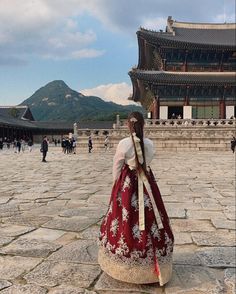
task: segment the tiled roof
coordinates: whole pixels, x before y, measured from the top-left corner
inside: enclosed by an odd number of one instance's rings
[[[72,122],[62,121],[30,121],[14,118],[10,116],[7,116],[0,114],[0,125],[15,127],[19,127],[34,130],[56,130],[54,131],[59,130],[67,132],[73,131],[73,124]],[[77,123],[78,128],[81,129],[112,129],[113,127],[114,121],[85,121]]]
[[[181,45],[182,47],[201,46],[205,47],[206,46],[222,47],[231,49],[235,49],[236,43],[236,38],[235,29],[227,28],[219,29],[205,28],[173,27],[173,32],[159,32],[147,30],[141,28],[137,33],[137,35],[154,44],[163,43],[176,43],[176,45]]]
[[[32,121],[24,120],[12,117],[13,116],[0,114],[0,124],[3,125],[17,127],[28,128],[33,129],[37,128],[33,123]]]
[[[62,121],[33,121],[35,122],[31,122],[33,126],[39,128],[37,129],[52,130],[62,130],[69,131],[73,130],[73,124],[72,122]]]
[[[19,118],[15,118],[8,112],[9,108],[3,107],[1,108],[0,109],[0,125],[24,128],[34,130],[60,130],[69,131],[73,130],[73,123],[71,123],[60,121],[32,121]],[[21,114],[22,112],[28,109],[21,107],[22,111]],[[14,108],[16,107],[12,107],[10,108]]]
[[[226,85],[231,85],[236,86],[236,73],[234,72],[227,73],[221,72],[177,72],[155,71],[148,71],[135,69],[129,72],[130,77],[149,82],[156,82],[166,84],[184,84],[188,83],[193,84],[205,84]]]
[[[32,119],[34,119],[28,106],[0,106],[0,125],[5,126],[17,127],[34,130],[60,130],[68,132],[73,130],[73,123],[70,123],[66,121],[36,121],[27,119],[28,117]],[[17,117],[13,116],[15,108],[17,111]],[[13,113],[11,113],[11,112],[13,108]]]
[[[11,113],[12,110],[16,110],[17,112],[17,118],[21,119],[22,117],[24,120],[24,116],[27,110],[28,110],[28,106],[0,106],[0,115],[8,116],[12,116]]]

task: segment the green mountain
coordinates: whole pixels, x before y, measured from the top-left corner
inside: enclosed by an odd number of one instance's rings
[[[120,114],[120,118],[126,118],[128,113],[135,111],[139,111],[143,112],[143,108],[138,106],[133,105],[125,106],[116,104],[112,102],[106,102],[99,97],[91,96],[86,96],[69,88],[62,80],[56,80],[39,89],[30,97],[22,102],[21,105],[25,105],[29,106],[35,119],[41,121],[64,120],[73,122],[76,121],[101,120],[115,120],[116,114]]]

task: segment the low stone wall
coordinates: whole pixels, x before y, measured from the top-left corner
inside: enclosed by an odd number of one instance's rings
[[[145,127],[145,136],[153,140],[156,150],[167,151],[186,151],[190,150],[203,151],[213,151],[220,150],[225,151],[230,150],[230,143],[232,136],[236,136],[236,130],[235,125],[219,126],[197,127],[183,127],[166,126],[162,127],[148,126]],[[111,149],[115,148],[121,139],[130,135],[126,127],[121,127],[117,129],[105,130],[78,130],[78,148],[87,148],[87,144],[89,133],[92,137],[94,150],[103,149],[104,145],[105,134],[108,133],[110,141],[109,145]]]

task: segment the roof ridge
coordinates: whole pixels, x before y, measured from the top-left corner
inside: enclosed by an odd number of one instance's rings
[[[173,21],[172,25],[173,29],[176,28],[196,29],[215,29],[219,30],[230,29],[236,29],[236,23],[201,23],[187,22],[183,22]]]
[[[28,106],[26,105],[24,106],[20,105],[22,106],[14,105],[5,105],[1,106],[0,104],[0,108],[28,108]]]
[[[221,75],[228,76],[226,75],[231,76],[235,75],[236,77],[236,72],[188,72],[182,72],[166,71],[160,70],[158,71],[152,70],[136,69],[132,71],[147,73],[159,74],[176,75],[203,75],[210,76],[208,75],[223,76]]]

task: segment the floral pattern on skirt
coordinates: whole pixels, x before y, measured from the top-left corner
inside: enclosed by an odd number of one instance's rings
[[[160,215],[163,227],[159,229],[154,213],[150,198],[145,188],[144,189],[145,228],[142,232],[139,229],[139,212],[138,189],[138,179],[136,170],[131,170],[128,165],[124,165],[119,178],[116,182],[113,187],[108,210],[102,222],[100,231],[99,242],[99,255],[98,259],[102,269],[114,278],[127,282],[138,283],[151,283],[159,281],[160,285],[165,284],[170,279],[172,270],[172,257],[174,241],[174,237],[170,226],[169,219],[167,214],[157,185],[151,169],[149,169],[147,176],[155,202]]]

